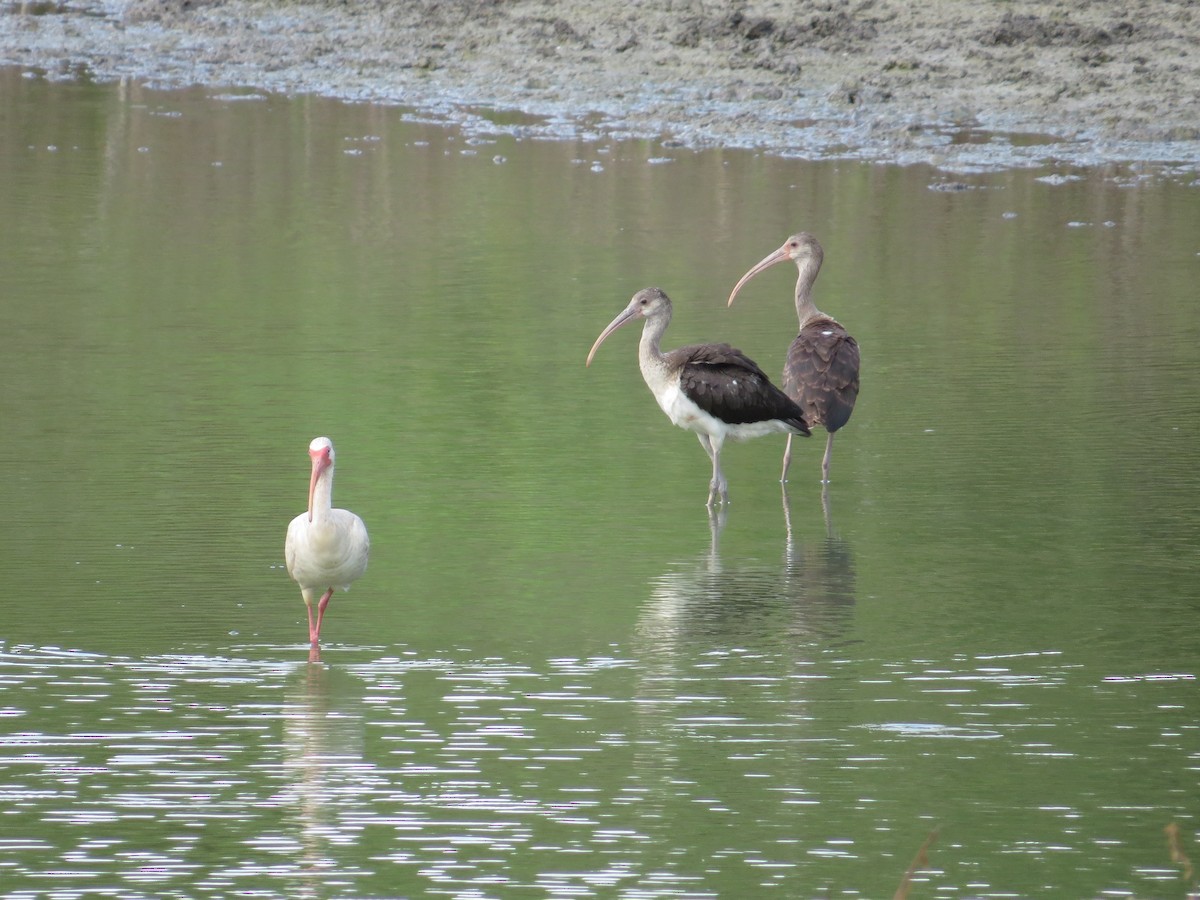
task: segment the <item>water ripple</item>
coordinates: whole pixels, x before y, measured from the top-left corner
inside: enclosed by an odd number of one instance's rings
[[[1001,659],[882,661],[872,667],[812,644],[792,651],[690,650],[686,635],[673,628],[621,655],[519,662],[496,659],[394,657],[361,647],[341,666],[291,661],[255,647],[263,657],[178,654],[133,658],[28,646],[0,648],[7,700],[0,733],[0,792],[8,833],[34,836],[0,841],[11,897],[32,896],[49,884],[57,896],[412,896],[492,897],[516,889],[552,896],[699,897],[809,883],[813,873],[871,857],[869,835],[889,835],[897,826],[881,815],[891,784],[926,763],[930,738],[994,750],[959,751],[957,764],[1018,765],[1081,758],[1054,721],[1039,720],[1030,703],[1005,699],[1013,690],[1063,690],[1075,671],[1055,654]],[[849,715],[843,700],[866,689],[896,715],[880,718]],[[820,835],[831,804],[861,818],[857,836]],[[1047,840],[1011,844],[1001,852],[1049,858],[1069,845]],[[1194,734],[1178,728],[1158,737],[1169,748]],[[1133,684],[1169,688],[1188,679],[1150,678]]]

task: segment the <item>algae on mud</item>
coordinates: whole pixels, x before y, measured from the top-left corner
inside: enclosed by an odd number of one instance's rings
[[[472,119],[469,110],[522,111],[543,118],[525,130],[550,136],[645,136],[697,147],[751,147],[808,158],[851,157],[960,170],[1064,162],[1084,165],[1136,161],[1196,166],[1200,153],[1200,13],[1187,3],[1135,0],[997,3],[986,0],[941,0],[915,5],[898,0],[862,0],[839,9],[828,3],[763,0],[745,5],[656,0],[616,8],[599,0],[425,0],[415,3],[258,0],[86,0],[60,5],[10,5],[0,20],[0,63],[43,70],[53,77],[131,78],[164,86],[205,84],[393,103],[435,114],[456,125]],[[980,133],[1021,138],[962,139]]]

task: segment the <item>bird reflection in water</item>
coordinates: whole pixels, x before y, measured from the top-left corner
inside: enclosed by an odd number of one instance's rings
[[[345,857],[336,845],[353,843],[359,836],[359,830],[346,824],[352,817],[358,797],[364,810],[368,808],[372,766],[364,761],[364,719],[359,681],[344,671],[321,664],[300,665],[287,685],[287,696],[283,711],[283,777],[286,786],[273,798],[287,812],[299,849],[299,861],[288,896],[307,898],[326,896],[328,879],[348,876],[338,860]]]
[[[773,757],[780,773],[796,772],[789,785],[805,784],[805,754],[800,750],[812,736],[814,716],[811,704],[824,692],[821,666],[828,648],[844,639],[855,605],[855,576],[851,547],[834,533],[826,494],[824,521],[810,517],[820,535],[811,539],[792,523],[785,492],[782,555],[773,561],[721,551],[731,541],[725,508],[709,518],[709,539],[702,553],[682,561],[652,581],[650,595],[640,612],[633,646],[640,671],[637,692],[637,742],[632,775],[649,829],[669,828],[675,814],[690,803],[710,802],[694,794],[692,785],[722,780],[711,767],[739,769],[740,764],[714,757],[712,748],[728,741],[745,752],[757,746]],[[738,797],[719,797],[713,801],[737,807]]]
[[[727,508],[710,509],[708,546],[700,556],[680,563],[653,582],[651,596],[639,619],[638,634],[661,651],[681,641],[714,641],[729,645],[796,646],[795,638],[818,640],[837,637],[844,631],[855,602],[855,569],[851,547],[838,534],[832,522],[828,486],[821,491],[823,527],[820,537],[803,536],[793,524],[786,484],[782,487],[784,538],[781,564],[769,564],[755,557],[723,560],[720,548],[729,513]]]
[[[784,576],[789,585],[788,594],[798,600],[802,599],[808,608],[810,628],[821,630],[822,621],[832,632],[841,629],[836,623],[847,616],[856,601],[856,577],[853,554],[849,544],[839,536],[833,523],[828,482],[821,486],[821,504],[825,535],[821,540],[797,541],[793,526],[787,482],[782,484],[782,503],[786,534],[784,560]]]

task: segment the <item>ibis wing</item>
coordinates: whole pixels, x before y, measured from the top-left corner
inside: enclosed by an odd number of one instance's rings
[[[830,318],[807,323],[790,347],[784,369],[783,390],[799,404],[811,424],[822,425],[831,432],[845,425],[852,413],[859,390],[860,351],[857,343],[840,324]]]
[[[800,408],[770,381],[768,377],[756,363],[740,351],[724,343],[681,348],[674,352],[683,355],[680,387],[702,410],[732,425],[780,419],[807,434],[808,430]]]

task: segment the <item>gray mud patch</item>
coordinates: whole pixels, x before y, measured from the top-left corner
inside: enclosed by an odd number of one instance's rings
[[[647,137],[686,147],[748,147],[806,158],[849,157],[970,171],[1056,162],[1083,165],[1140,162],[1193,171],[1200,161],[1200,11],[1182,0],[1066,0],[1021,3],[984,0],[717,3],[710,0],[648,0],[617,5],[603,0],[443,0],[335,2],[323,0],[84,0],[0,5],[0,62],[45,72],[50,77],[134,78],[162,87],[190,85],[310,94],[397,104],[464,127],[578,138]],[[528,113],[525,124],[499,126],[488,111]]]

